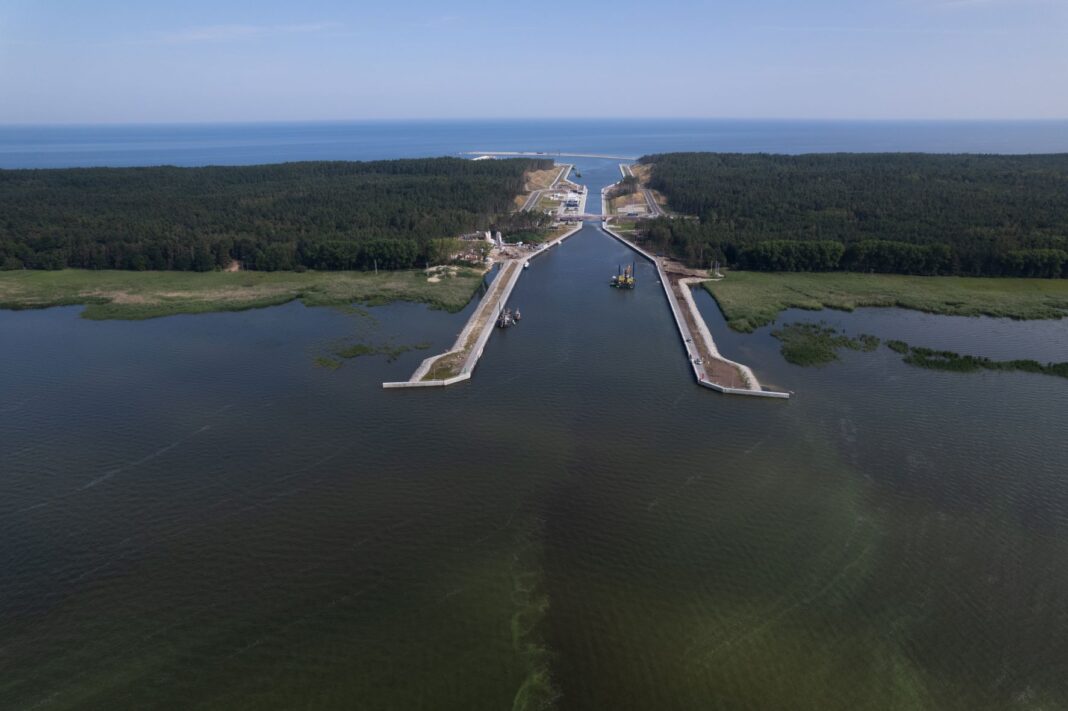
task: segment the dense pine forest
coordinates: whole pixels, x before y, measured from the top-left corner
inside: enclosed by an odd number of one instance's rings
[[[366,162],[310,162],[252,166],[187,168],[167,167],[24,170],[0,170],[0,269],[56,269],[65,268],[210,271],[240,259],[246,268],[259,270],[326,269],[404,268],[423,265],[436,241],[488,226],[514,208],[513,198],[522,191],[524,171],[551,167],[553,161],[520,159],[475,161],[452,158]]]
[[[795,156],[756,154],[679,153],[647,156],[640,161],[653,166],[650,187],[664,194],[673,210],[699,219],[660,219],[645,224],[645,236],[655,247],[702,266],[716,259],[739,268],[770,271],[818,271],[841,270],[929,275],[1068,277],[1068,154],[1023,156],[900,154],[818,154]]]

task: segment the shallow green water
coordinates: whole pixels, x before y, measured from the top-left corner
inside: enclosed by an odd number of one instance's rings
[[[402,304],[351,313],[292,305],[252,312],[176,317],[136,323],[81,321],[75,308],[0,314],[0,571],[0,708],[709,709],[1027,709],[1068,707],[1068,685],[1060,671],[1068,657],[1068,383],[1020,373],[949,374],[908,368],[890,351],[844,354],[841,362],[815,370],[787,365],[769,333],[729,334],[708,295],[696,295],[724,352],[749,363],[764,380],[797,393],[787,404],[723,397],[694,385],[652,268],[638,261],[638,289],[625,293],[608,288],[606,279],[633,256],[592,225],[528,269],[511,300],[525,315],[519,327],[494,334],[472,382],[447,391],[383,392],[380,382],[407,377],[427,352],[358,358],[333,371],[314,367],[314,359],[345,342],[449,345],[466,318]],[[1038,357],[1068,350],[1065,324],[1019,324],[864,311],[853,314],[787,314],[784,318],[829,318],[846,330],[997,357]],[[582,170],[594,191],[612,178],[612,165],[592,163]]]

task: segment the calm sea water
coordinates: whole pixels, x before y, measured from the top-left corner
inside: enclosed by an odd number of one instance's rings
[[[494,335],[471,383],[432,393],[383,391],[380,382],[407,377],[426,352],[353,360],[335,372],[314,367],[314,359],[342,342],[449,345],[467,317],[405,303],[350,312],[291,304],[262,310],[124,322],[81,321],[77,307],[0,314],[0,707],[18,709],[211,708],[534,709],[550,698],[558,709],[1043,709],[1068,707],[1068,446],[1068,381],[1023,373],[949,374],[910,368],[886,348],[813,370],[787,365],[766,328],[750,336],[729,333],[712,299],[700,291],[697,300],[725,352],[750,364],[765,381],[796,391],[789,403],[724,397],[695,386],[651,266],[638,261],[636,291],[612,291],[605,280],[634,255],[592,225],[531,265],[512,296],[525,315],[520,326]],[[935,317],[894,310],[862,310],[855,313],[786,313],[782,320],[824,318],[848,330],[1003,357],[1066,358],[1068,323]],[[583,160],[579,167],[594,194],[619,176],[613,161]]]
[[[1010,153],[1041,153],[1068,152],[1068,121],[998,122],[848,122],[698,120],[545,120],[541,121],[441,121],[256,124],[113,126],[0,126],[0,168],[93,166],[247,164],[305,160],[358,160],[446,155],[467,151],[563,151],[636,157],[649,153],[679,151],[775,152],[896,151]]]

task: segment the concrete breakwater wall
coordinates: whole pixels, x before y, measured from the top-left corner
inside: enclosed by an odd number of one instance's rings
[[[665,292],[691,366],[698,384],[725,394],[730,394],[779,399],[789,399],[790,393],[764,390],[750,368],[721,356],[709,330],[698,310],[690,292],[690,286],[703,280],[697,279],[680,279],[680,292],[687,303],[680,305],[667,275],[656,257],[626,239],[609,227],[606,220],[601,227],[605,232],[653,263]],[[716,382],[709,377],[699,356],[695,338],[700,338],[708,352],[721,363],[736,369],[741,375],[748,387],[742,388],[727,386]],[[699,333],[692,332],[682,312],[683,307],[688,309]]]
[[[545,243],[545,248],[531,254],[525,259],[514,259],[502,264],[500,272],[448,352],[426,358],[407,381],[382,383],[385,389],[443,387],[469,380],[496,325],[496,313],[499,307],[506,303],[524,271],[524,262],[534,260],[582,229],[580,224],[552,241]],[[463,356],[463,362],[456,375],[447,378],[424,380],[435,364],[446,358]]]

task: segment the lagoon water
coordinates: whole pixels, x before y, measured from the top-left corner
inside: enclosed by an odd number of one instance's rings
[[[526,271],[511,301],[525,313],[520,326],[494,334],[472,382],[443,391],[384,392],[379,383],[406,377],[427,352],[356,359],[334,372],[315,367],[314,358],[348,342],[448,345],[467,318],[407,303],[348,311],[290,305],[260,310],[129,322],[85,322],[74,308],[0,313],[0,707],[16,709],[210,708],[259,709],[1043,709],[1068,707],[1068,523],[1068,381],[1024,373],[955,374],[913,369],[885,348],[812,370],[785,364],[766,328],[751,335],[729,333],[710,296],[697,299],[724,352],[751,365],[763,380],[796,392],[789,403],[721,397],[694,384],[652,267],[639,261],[634,292],[609,290],[605,279],[634,256],[592,224]],[[825,319],[849,331],[1004,357],[1068,360],[1068,323],[939,318],[891,309],[787,314],[779,320]],[[614,162],[579,161],[592,195],[619,175]],[[660,149],[637,143],[630,154]]]

